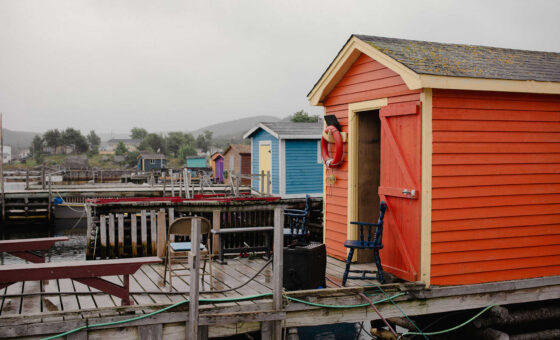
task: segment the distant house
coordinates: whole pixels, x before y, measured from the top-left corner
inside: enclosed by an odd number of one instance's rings
[[[323,127],[322,121],[317,123],[300,123],[286,122],[260,123],[245,134],[244,138],[251,138],[252,162],[251,160],[252,173],[271,172],[271,180],[272,184],[271,193],[287,198],[294,197],[302,197],[308,194],[314,196],[322,196],[323,188],[323,168],[320,147],[320,143]],[[253,178],[252,185],[253,190],[260,190],[260,183],[258,178]],[[269,190],[265,186],[265,191]]]
[[[30,156],[30,150],[28,149],[23,149],[25,150],[21,150],[18,155],[18,159],[23,160]]]
[[[3,148],[3,158],[2,162],[5,163],[9,163],[12,159],[12,147],[8,145],[4,145]]]
[[[166,156],[162,154],[143,151],[137,157],[138,162],[137,165],[138,170],[143,171],[151,171],[152,169],[157,170],[166,169]]]
[[[251,175],[251,146],[243,144],[230,144],[224,151],[223,155],[224,159],[224,168],[227,172],[227,177],[223,178],[228,181],[230,174],[236,174]],[[247,178],[246,179],[242,179],[241,184],[244,185],[250,185],[251,180]]]
[[[112,160],[115,163],[119,164],[125,162],[126,159],[124,155],[115,155]]]
[[[76,156],[69,156],[64,159],[61,165],[62,168],[67,169],[88,169],[89,167],[88,158],[84,155],[80,155]]]
[[[212,168],[212,173],[214,181],[214,182],[219,183],[223,183],[224,181],[223,170],[224,172],[224,158],[221,153],[217,152],[216,152],[211,156]]]
[[[101,142],[99,153],[102,154],[114,154],[117,146],[121,141],[125,146],[128,151],[137,151],[138,146],[139,146],[141,141],[138,139],[111,139],[107,141],[102,143]]]

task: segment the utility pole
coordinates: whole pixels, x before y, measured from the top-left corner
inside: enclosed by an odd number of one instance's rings
[[[2,208],[1,212],[2,216],[2,220],[3,224],[4,224],[6,220],[5,211],[5,197],[4,186],[3,165],[4,156],[3,149],[3,138],[2,117],[2,113],[0,113],[0,160],[1,158],[0,165],[0,182],[1,202]]]

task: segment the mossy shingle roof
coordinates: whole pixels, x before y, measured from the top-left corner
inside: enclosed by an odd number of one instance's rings
[[[323,123],[324,122],[320,121],[316,123],[306,123],[284,122],[262,122],[262,124],[278,134],[281,139],[285,136],[312,135],[316,135],[318,139],[321,138],[323,127]]]
[[[457,44],[451,44],[410,40],[361,35],[354,36],[367,43],[419,74],[426,74],[442,76],[464,77],[513,80],[526,80],[560,82],[560,53],[520,50],[481,46]]]

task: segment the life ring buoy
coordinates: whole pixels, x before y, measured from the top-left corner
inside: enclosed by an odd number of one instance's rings
[[[323,159],[326,166],[330,168],[339,166],[341,164],[343,153],[343,140],[339,130],[335,127],[329,124],[324,131],[326,133],[332,133],[334,140],[335,148],[335,152],[333,157],[330,156],[328,149],[328,142],[323,135],[321,141],[321,154]]]

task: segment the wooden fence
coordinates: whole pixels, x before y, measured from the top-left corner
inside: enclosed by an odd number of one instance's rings
[[[94,204],[90,203],[86,204],[87,228],[87,243],[86,258],[91,259],[100,259],[143,256],[164,256],[168,227],[175,218],[186,216],[200,216],[208,218],[213,223],[213,229],[251,227],[273,225],[274,208],[279,205],[299,203],[297,199],[289,202],[281,201],[270,202],[252,201],[243,203],[237,202],[228,203],[211,201],[188,201],[183,203],[157,202],[126,204],[119,204],[108,206]],[[248,233],[222,235],[223,248],[243,248],[245,244],[250,247],[264,247],[266,242],[265,236],[261,233]],[[219,239],[216,235],[212,241],[215,254],[220,247]]]

